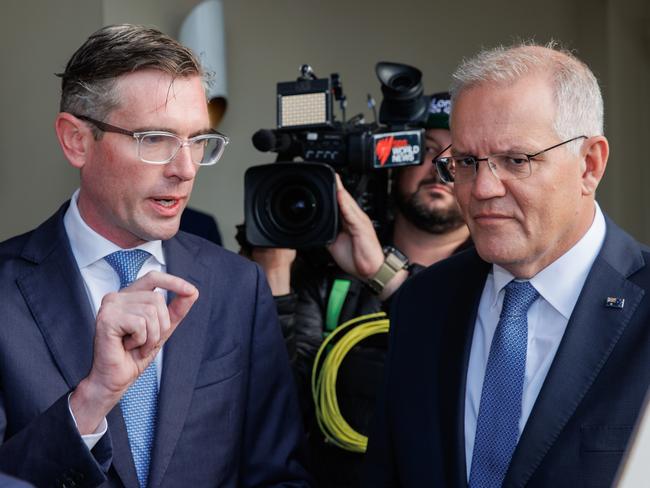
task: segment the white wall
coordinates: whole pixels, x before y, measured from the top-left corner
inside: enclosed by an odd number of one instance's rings
[[[200,170],[191,204],[217,216],[227,247],[235,249],[234,226],[243,219],[243,173],[248,166],[273,161],[272,155],[257,153],[249,139],[258,128],[272,128],[275,123],[275,83],[295,79],[299,65],[309,62],[320,77],[339,72],[349,101],[348,115],[369,111],[365,106],[366,92],[380,101],[381,95],[373,66],[379,59],[409,63],[422,69],[427,93],[447,88],[449,74],[461,58],[472,54],[481,47],[531,37],[543,42],[556,37],[589,63],[602,81],[606,97],[607,129],[614,152],[599,199],[605,210],[637,237],[650,242],[649,198],[643,188],[648,179],[644,141],[649,135],[650,22],[648,2],[641,0],[602,0],[495,1],[368,0],[224,0],[228,64],[229,110],[220,129],[232,138],[225,155],[217,166]],[[34,227],[57,207],[77,185],[77,175],[65,165],[51,127],[57,108],[59,84],[51,73],[61,71],[70,55],[92,31],[105,24],[127,22],[155,25],[175,37],[183,18],[199,0],[83,0],[60,2],[41,0],[6,0],[0,22],[0,56],[6,67],[0,81],[0,144],[4,156],[0,165],[0,240]]]

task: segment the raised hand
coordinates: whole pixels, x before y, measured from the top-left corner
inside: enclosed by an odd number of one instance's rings
[[[182,279],[165,273],[152,271],[118,292],[110,293],[105,296],[97,314],[93,362],[89,375],[77,386],[70,399],[70,404],[80,432],[86,434],[94,431],[109,411],[117,404],[124,393],[153,360],[160,349],[186,315],[198,297],[198,290],[191,284]],[[167,306],[164,296],[155,289],[163,289],[176,295]]]
[[[343,186],[340,177],[336,174],[337,184],[337,196],[342,222],[342,229],[335,240],[328,248],[330,253],[339,266],[346,272],[363,279],[367,279],[375,274],[383,262],[384,258],[382,248],[370,219]]]

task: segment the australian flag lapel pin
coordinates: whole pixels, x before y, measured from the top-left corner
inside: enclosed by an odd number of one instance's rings
[[[605,307],[610,308],[623,309],[624,307],[625,300],[624,298],[614,297],[607,297],[605,303]]]

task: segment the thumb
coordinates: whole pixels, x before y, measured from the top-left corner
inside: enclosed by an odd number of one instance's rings
[[[177,294],[170,302],[168,306],[171,328],[172,332],[176,327],[185,317],[198,298],[199,294],[198,289],[192,286],[192,290],[188,293],[184,294]]]

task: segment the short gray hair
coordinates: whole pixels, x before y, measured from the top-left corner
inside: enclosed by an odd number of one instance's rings
[[[588,136],[603,135],[604,129],[604,112],[602,95],[596,78],[588,66],[568,51],[560,48],[553,41],[544,46],[528,42],[506,47],[502,46],[483,51],[471,58],[463,61],[452,76],[451,97],[453,102],[463,91],[482,84],[491,83],[502,85],[511,84],[528,75],[538,74],[550,76],[556,107],[555,121],[552,128],[562,140],[582,135]],[[577,151],[579,144],[569,144],[572,151]]]
[[[62,78],[62,91],[59,111],[88,116],[98,120],[105,120],[109,113],[120,105],[119,94],[115,88],[118,76],[144,69],[156,69],[169,74],[173,77],[204,76],[200,63],[192,51],[175,40],[155,29],[139,25],[123,24],[104,27],[92,34],[87,40],[72,56],[68,62],[64,72],[58,75]],[[95,138],[102,137],[100,131],[93,127]]]

